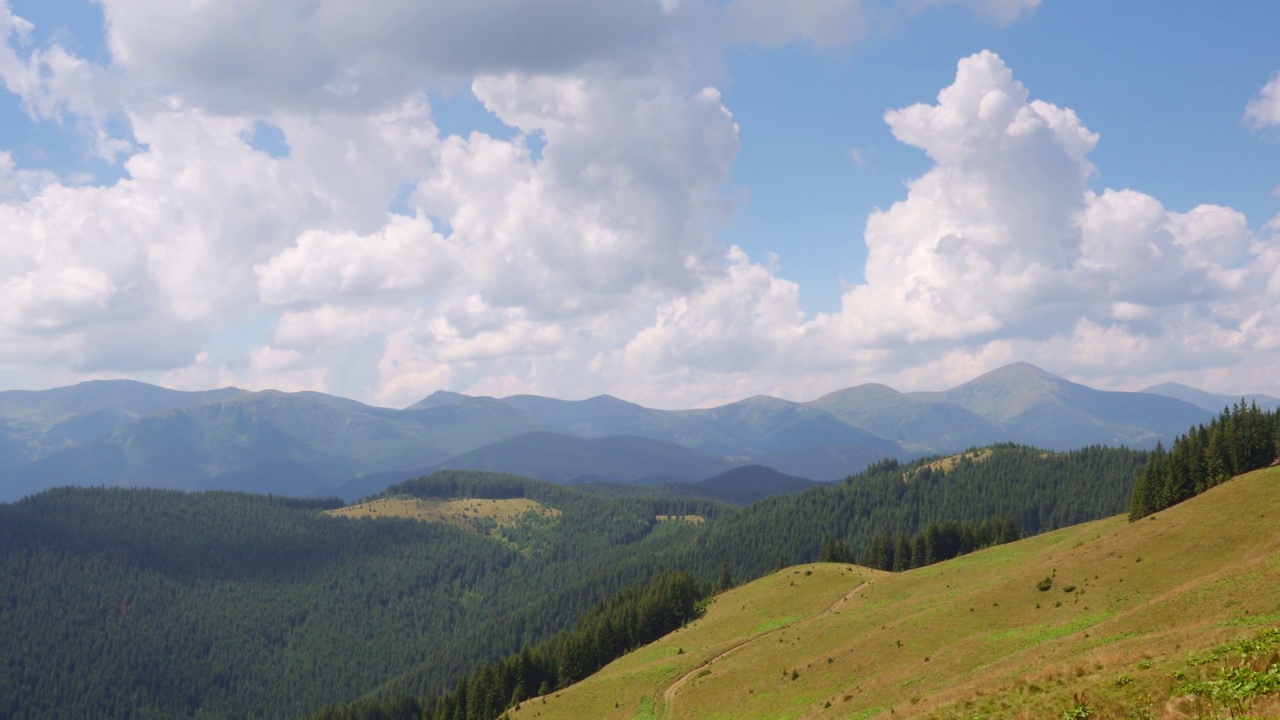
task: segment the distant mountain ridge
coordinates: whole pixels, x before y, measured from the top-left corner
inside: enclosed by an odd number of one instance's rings
[[[1217,414],[1223,409],[1243,400],[1247,403],[1256,403],[1261,409],[1272,409],[1280,406],[1280,398],[1262,394],[1244,394],[1239,396],[1210,393],[1178,383],[1168,382],[1145,388],[1141,392],[1160,395],[1177,399],[1190,403],[1208,411]]]
[[[654,484],[668,482],[692,483],[721,473],[740,464],[724,458],[705,454],[675,443],[635,436],[611,436],[595,438],[582,438],[544,431],[536,431],[523,434],[453,457],[431,469],[470,470],[508,473],[559,484],[595,483],[600,482]]]
[[[947,391],[909,393],[915,397],[929,401],[941,401],[960,406],[996,424],[1013,441],[1061,450],[1095,444],[1108,445],[1150,446],[1184,432],[1192,425],[1207,421],[1211,416],[1204,409],[1178,399],[1138,392],[1099,391],[1064,379],[1027,363],[1014,363],[988,373]]]
[[[1217,415],[1227,397],[1167,383],[1141,392],[1103,392],[1064,379],[1031,365],[1015,362],[946,391],[902,393],[881,384],[859,385],[802,403],[762,395],[708,409],[657,410],[606,395],[571,401],[524,394],[495,399],[440,390],[404,409],[381,408],[321,393],[251,392],[236,388],[187,393],[130,381],[92,381],[45,391],[0,391],[0,502],[59,485],[131,485],[195,489],[218,488],[300,495],[377,490],[392,482],[439,467],[464,467],[527,474],[557,481],[637,482],[646,478],[694,483],[736,467],[759,464],[788,475],[821,482],[841,479],[878,460],[951,452],[1008,440],[1060,451],[1092,444],[1151,447]],[[1280,399],[1246,395],[1269,406]],[[542,442],[514,440],[533,432]]]

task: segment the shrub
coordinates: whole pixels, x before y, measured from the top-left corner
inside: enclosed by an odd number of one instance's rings
[[[1093,712],[1086,702],[1082,695],[1074,695],[1074,706],[1064,711],[1061,716],[1062,720],[1088,720],[1093,717]]]
[[[1038,582],[1036,586],[1038,590],[1043,592],[1047,591],[1052,587],[1053,581],[1052,577],[1047,577],[1042,580]]]

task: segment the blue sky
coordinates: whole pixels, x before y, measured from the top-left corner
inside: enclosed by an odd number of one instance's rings
[[[0,190],[0,385],[40,388],[95,377],[133,377],[178,387],[225,385],[321,390],[397,406],[439,389],[584,397],[603,392],[663,407],[695,406],[763,392],[802,399],[861,382],[882,381],[904,390],[942,387],[1011,361],[1029,361],[1084,383],[1127,390],[1172,379],[1222,392],[1280,392],[1272,371],[1280,345],[1280,54],[1275,51],[1280,6],[1264,3],[946,0],[683,3],[495,0],[446,13],[409,3],[333,0],[198,6],[147,0],[1,0],[0,151],[9,155]]]
[[[931,98],[952,77],[956,59],[985,48],[999,53],[1036,97],[1074,109],[1102,139],[1091,157],[1099,170],[1093,185],[1144,189],[1180,211],[1207,201],[1230,205],[1246,213],[1256,228],[1280,211],[1280,134],[1253,132],[1243,121],[1243,106],[1274,74],[1280,62],[1275,28],[1280,26],[1280,6],[1266,3],[1120,2],[1081,0],[1077,2],[1045,2],[1027,19],[1002,27],[959,7],[923,15],[845,51],[822,53],[800,44],[774,50],[753,48],[730,53],[726,101],[743,128],[744,141],[733,176],[750,189],[751,201],[728,236],[755,254],[771,249],[781,255],[782,274],[803,283],[807,309],[831,311],[838,305],[840,287],[831,270],[850,281],[861,281],[866,249],[848,246],[859,238],[868,213],[901,198],[901,183],[928,167],[922,153],[895,141],[882,120],[885,111]],[[848,153],[857,148],[866,160],[862,166],[851,161]]]

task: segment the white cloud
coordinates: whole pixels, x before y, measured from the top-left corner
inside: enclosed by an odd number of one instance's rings
[[[404,299],[415,314],[411,328],[388,335],[381,396],[399,401],[437,389],[417,382],[447,377],[490,392],[519,383],[602,391],[608,388],[605,361],[595,357],[602,347],[615,354],[650,319],[655,305],[697,289],[722,261],[713,230],[729,209],[722,191],[737,144],[737,128],[714,90],[687,91],[666,79],[625,77],[571,78],[502,76],[477,79],[473,90],[486,107],[523,134],[509,141],[481,134],[443,139],[429,174],[411,197],[420,219],[394,219],[383,231],[342,245],[404,264],[403,273],[434,266],[423,301]],[[320,271],[309,258],[307,274],[293,271],[304,245],[320,244],[313,235],[259,269],[264,299],[301,299],[277,292],[275,277],[293,285],[312,283],[316,271],[329,283],[311,297],[333,297],[334,278],[350,275],[357,255],[334,253],[335,265]],[[401,234],[408,246],[383,252],[398,226],[424,224],[426,215],[440,218],[448,232]],[[526,136],[537,132],[545,144],[536,159],[527,147]]]
[[[423,3],[410,0],[247,0],[235,3],[143,0],[102,0],[110,48],[117,64],[163,87],[175,87],[207,107],[229,112],[261,112],[265,109],[342,108],[357,110],[380,107],[426,85],[452,85],[482,74],[571,72],[595,61],[623,62],[650,54],[673,22],[658,1],[599,4],[590,0],[489,0],[461,3]]]
[[[0,150],[0,202],[11,199],[27,199],[39,193],[45,187],[58,181],[57,176],[53,172],[25,170],[17,167],[10,152]]]
[[[420,215],[415,217],[394,216],[387,226],[372,236],[360,236],[353,233],[331,233],[308,231],[299,236],[294,245],[255,269],[258,276],[261,299],[268,304],[323,303],[327,301],[342,301],[353,298],[428,292],[441,285],[457,271],[459,264],[454,248],[433,230],[429,220]]]
[[[936,6],[960,5],[987,16],[1000,24],[1010,24],[1033,12],[1040,4],[1041,0],[903,0],[917,12]]]
[[[0,152],[0,366],[15,376],[43,363],[53,375],[161,370],[167,382],[326,390],[402,405],[440,388],[485,393],[537,392],[575,398],[606,392],[665,407],[732,399],[762,391],[806,398],[854,382],[877,380],[909,387],[940,387],[1009,361],[1029,360],[1076,377],[1122,383],[1176,362],[1184,377],[1208,377],[1228,366],[1271,383],[1262,352],[1280,349],[1280,252],[1272,234],[1256,235],[1240,212],[1210,204],[1179,213],[1136,189],[1092,190],[1094,134],[1072,110],[1035,99],[993,52],[966,57],[936,100],[886,113],[891,133],[932,160],[899,202],[867,218],[865,282],[846,289],[840,311],[807,320],[800,310],[800,287],[716,237],[733,212],[729,170],[738,149],[738,129],[719,92],[701,82],[697,42],[848,44],[868,30],[866,10],[854,0],[817,0],[788,4],[639,2],[608,13],[592,3],[363,4],[344,0],[218,3],[103,0],[114,65],[96,69],[56,48],[15,51],[27,29],[0,0],[0,26],[7,35],[0,71],[37,117],[94,117],[119,112],[132,132],[126,178],[108,187],[78,187],[17,168]],[[513,136],[441,134],[422,89],[462,82]],[[212,359],[209,339],[262,315],[279,316],[267,342],[233,357]],[[290,153],[274,158],[246,143],[257,120],[280,128]],[[1035,0],[959,2],[1004,23],[1034,10]],[[407,186],[409,215],[388,213]]]
[[[864,37],[870,28],[861,0],[793,0],[789,2],[776,2],[772,0],[736,0],[722,7],[719,20],[727,37],[731,42],[770,45],[778,45],[797,40],[807,41],[820,48],[828,48],[848,45]]]
[[[1246,106],[1245,117],[1255,128],[1260,128],[1270,125],[1280,125],[1280,72],[1278,72]]]
[[[909,182],[907,198],[868,218],[866,282],[845,293],[841,312],[815,320],[812,334],[833,346],[826,352],[868,344],[893,350],[892,365],[941,373],[938,355],[967,374],[1015,359],[1029,360],[1083,378],[1105,375],[1137,376],[1177,361],[1189,369],[1239,362],[1271,333],[1265,311],[1277,300],[1261,291],[1275,266],[1274,254],[1252,234],[1243,215],[1227,207],[1202,205],[1184,214],[1168,210],[1155,198],[1134,190],[1091,191],[1087,182],[1094,170],[1087,156],[1098,140],[1072,111],[1032,98],[998,57],[988,51],[960,61],[954,83],[939,94],[937,104],[920,104],[885,115],[896,137],[925,151],[936,163],[926,174]],[[917,380],[921,372],[908,369],[902,377]]]
[[[108,187],[77,187],[11,173],[20,191],[0,207],[0,284],[9,310],[0,315],[0,335],[7,336],[6,365],[44,359],[51,332],[60,332],[67,362],[88,370],[166,368],[190,362],[212,333],[257,308],[258,279],[253,266],[267,263],[303,233],[381,224],[401,181],[405,163],[420,157],[419,147],[435,143],[434,128],[418,113],[409,111],[359,118],[321,116],[289,123],[298,134],[290,157],[277,160],[250,147],[244,140],[251,119],[209,116],[176,100],[151,109],[129,113],[130,125],[146,148],[126,161],[127,177]],[[348,150],[335,158],[331,148],[345,144]]]
[[[912,343],[938,338],[957,339],[996,332],[1040,308],[1049,308],[1079,280],[1071,272],[1082,252],[1074,218],[1087,207],[1086,181],[1093,169],[1085,157],[1097,140],[1070,111],[1039,101],[1028,101],[1028,93],[994,53],[982,53],[961,61],[954,84],[939,93],[937,105],[917,105],[885,115],[896,138],[923,149],[937,163],[928,173],[910,182],[908,198],[870,216],[865,237],[869,253],[865,274],[867,282],[846,292],[843,312],[830,320],[861,342],[883,342],[897,337]]]
[[[111,135],[106,128],[107,118],[119,111],[122,92],[121,78],[107,69],[77,57],[56,43],[44,48],[30,48],[31,23],[13,14],[7,0],[0,0],[0,81],[8,90],[19,98],[26,113],[36,120],[67,122],[74,124],[95,155],[113,162],[132,148],[128,141]]]

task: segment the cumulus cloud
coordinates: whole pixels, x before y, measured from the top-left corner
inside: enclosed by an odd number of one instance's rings
[[[1098,140],[1074,112],[1031,97],[999,57],[985,51],[959,62],[955,81],[931,104],[920,104],[885,114],[895,137],[928,153],[935,165],[908,185],[907,198],[869,217],[865,237],[869,252],[865,282],[846,292],[841,311],[814,321],[828,343],[896,347],[894,363],[911,366],[943,351],[952,367],[974,368],[989,363],[1025,359],[1086,377],[1107,373],[1138,375],[1174,357],[1198,367],[1234,361],[1221,350],[1232,347],[1236,358],[1264,336],[1256,313],[1275,302],[1257,291],[1275,263],[1236,210],[1204,204],[1186,213],[1171,211],[1155,198],[1133,189],[1092,191],[1087,183],[1094,170],[1087,157]],[[985,360],[970,363],[955,355]]]
[[[423,3],[410,0],[389,0],[373,3],[356,0],[250,0],[236,3],[160,2],[152,0],[103,0],[109,45],[117,64],[164,87],[178,87],[209,108],[232,112],[328,107],[358,110],[377,108],[421,87],[463,83],[478,75],[518,71],[532,74],[570,72],[592,62],[626,62],[649,54],[673,21],[658,1],[603,4],[589,0],[555,0],[548,2],[505,0],[459,3]]]
[[[798,40],[807,41],[820,48],[844,46],[861,39],[869,30],[869,20],[860,0],[798,0],[782,3],[765,0],[736,0],[721,8],[719,21],[726,36],[731,42],[776,45]]]
[[[520,383],[606,390],[609,382],[602,353],[613,354],[650,319],[659,302],[697,290],[723,263],[714,230],[730,209],[723,190],[737,145],[737,128],[714,89],[688,90],[660,79],[619,76],[587,78],[492,76],[476,80],[472,91],[492,112],[521,133],[508,141],[482,134],[442,139],[431,174],[418,183],[410,199],[418,218],[394,220],[376,234],[340,243],[313,234],[259,269],[262,297],[269,302],[300,298],[313,275],[293,271],[306,265],[326,277],[318,296],[332,297],[337,278],[350,276],[360,257],[371,255],[431,274],[420,281],[425,298],[414,304],[412,327],[389,336],[382,367],[384,393],[429,393],[443,373],[456,382],[493,391]],[[334,251],[334,267],[294,261],[321,248]],[[395,240],[398,228],[417,228],[416,234],[399,233],[413,247],[382,249]],[[536,133],[544,144],[538,157],[530,151],[526,138]],[[440,218],[443,230],[432,235],[427,216]],[[379,302],[394,294],[379,287]]]
[[[48,171],[41,171],[25,170],[17,167],[10,152],[0,150],[0,202],[12,199],[27,199],[36,194],[45,187],[58,181],[56,174]]]
[[[1139,190],[1090,188],[1097,137],[1072,110],[1035,98],[998,56],[987,51],[959,61],[954,81],[933,100],[888,112],[884,118],[896,139],[925,153],[931,164],[899,201],[867,218],[865,282],[847,288],[839,311],[806,319],[796,284],[779,276],[776,259],[756,260],[717,239],[734,210],[728,183],[740,136],[730,109],[697,69],[698,42],[848,44],[869,30],[867,9],[855,0],[759,3],[636,2],[615,8],[573,0],[537,5],[507,0],[451,6],[341,0],[217,3],[102,0],[113,66],[96,69],[56,48],[20,49],[27,28],[0,0],[0,72],[35,117],[121,115],[131,134],[124,179],[104,187],[81,187],[18,168],[0,152],[0,366],[14,374],[45,363],[66,374],[159,370],[170,384],[321,389],[402,406],[440,388],[491,394],[531,392],[578,398],[605,391],[659,406],[685,406],[767,392],[802,398],[864,380],[936,388],[1010,361],[1029,360],[1077,377],[1120,384],[1159,369],[1212,380],[1226,366],[1271,381],[1259,351],[1280,347],[1280,253],[1274,231],[1253,232],[1239,211],[1211,204],[1180,213]],[[459,82],[510,132],[446,135],[436,126],[423,89]],[[210,339],[259,317],[275,318],[271,328],[230,358],[212,357]],[[1008,23],[1036,8],[1035,0],[954,2]],[[261,122],[279,128],[289,152],[273,157],[250,143]]]
[[[26,113],[37,120],[69,122],[75,125],[95,155],[113,162],[132,148],[127,140],[112,135],[107,129],[107,119],[119,110],[123,90],[120,77],[101,66],[85,61],[55,43],[43,48],[30,48],[31,23],[13,13],[7,0],[0,0],[0,80],[8,90],[19,98]]]
[[[1255,128],[1260,128],[1270,125],[1280,125],[1280,72],[1278,72],[1246,106],[1245,117]]]
[[[0,335],[6,336],[6,364],[37,361],[44,356],[50,333],[58,332],[70,358],[81,368],[127,370],[165,368],[191,361],[211,334],[257,307],[258,279],[253,267],[267,263],[305,232],[373,225],[369,208],[352,201],[377,204],[377,222],[385,222],[387,206],[396,193],[398,163],[415,155],[415,132],[424,134],[418,145],[434,143],[434,129],[411,112],[329,122],[323,116],[296,123],[298,140],[289,158],[277,159],[252,148],[244,141],[250,118],[217,117],[175,102],[147,111],[130,112],[130,125],[146,148],[125,162],[126,178],[110,186],[71,186],[44,176],[33,178],[9,172],[12,199],[0,205],[0,291],[7,309],[0,317]],[[348,141],[354,145],[335,160],[331,147]],[[142,353],[141,348],[161,346],[167,350]],[[150,331],[155,341],[138,341]]]
[[[294,244],[267,262],[255,267],[261,299],[268,304],[322,303],[376,295],[423,294],[451,277],[458,263],[452,246],[433,230],[429,219],[420,215],[414,218],[395,216],[389,225],[371,236],[360,236],[353,233],[326,233],[314,230],[303,233]]]
[[[231,113],[260,113],[265,110],[342,109],[360,113],[424,88],[457,87],[483,75],[585,75],[603,67],[613,73],[648,75],[654,57],[686,55],[712,59],[723,44],[779,45],[799,40],[823,49],[849,46],[869,33],[873,15],[887,13],[894,2],[907,2],[917,13],[934,6],[959,4],[1007,24],[1032,11],[1040,0],[800,0],[779,3],[768,0],[638,0],[604,4],[587,0],[487,0],[464,3],[423,3],[410,0],[243,0],[235,3],[161,2],[154,0],[101,0],[114,62],[140,82],[181,92],[207,109]]]

